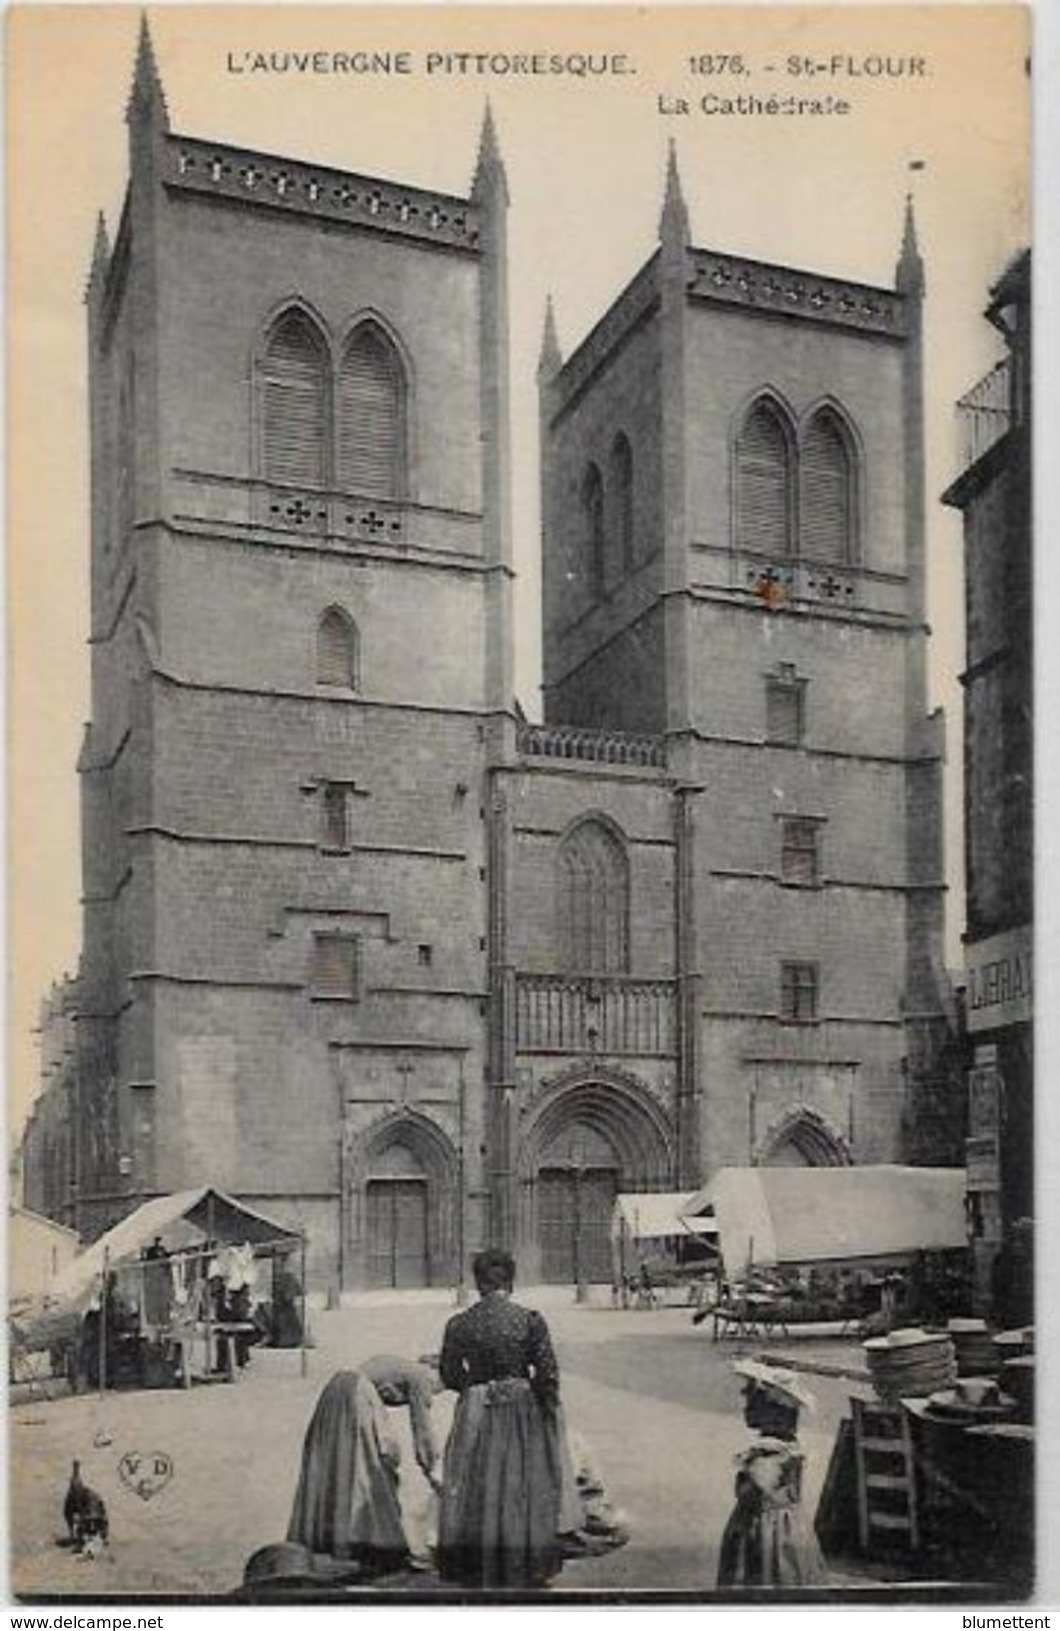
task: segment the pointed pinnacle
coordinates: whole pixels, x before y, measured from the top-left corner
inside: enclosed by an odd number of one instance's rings
[[[104,214],[102,210],[98,212],[94,242],[92,263],[94,268],[106,264],[110,256],[110,246]]]
[[[103,212],[99,211],[97,218],[91,262],[85,290],[85,299],[89,300],[104,278],[109,264],[111,250]]]
[[[901,251],[896,270],[896,288],[903,291],[922,291],[924,286],[923,263],[919,250],[913,196],[910,191],[906,196]]]
[[[136,60],[126,116],[128,120],[137,117],[152,117],[162,129],[169,129],[169,119],[163,87],[157,65],[146,12],[141,17]]]
[[[491,190],[500,190],[506,202],[508,197],[506,174],[497,136],[491,105],[487,98],[482,124],[475,172],[471,192],[472,198],[476,198]]]
[[[547,296],[545,319],[537,373],[538,379],[543,381],[552,378],[562,366],[562,354],[558,340],[552,295]]]
[[[690,226],[688,213],[683,194],[678,166],[675,140],[671,137],[669,143],[665,191],[659,229],[660,238],[666,242],[676,242],[686,246],[690,241]]]

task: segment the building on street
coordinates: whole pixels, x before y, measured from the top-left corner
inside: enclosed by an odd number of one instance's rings
[[[966,1012],[972,1060],[968,1075],[968,1174],[970,1215],[980,1297],[988,1305],[994,1259],[1000,1249],[1024,1253],[1022,1221],[1033,1218],[1033,644],[1031,504],[1031,268],[1029,250],[1015,257],[991,291],[985,317],[1004,339],[1005,355],[957,404],[965,439],[963,470],[942,498],[963,514],[966,599],[966,666],[963,674],[965,727]]]

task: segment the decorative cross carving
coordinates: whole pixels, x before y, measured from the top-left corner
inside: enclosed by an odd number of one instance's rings
[[[239,177],[245,187],[249,190],[253,190],[264,177],[264,172],[259,170],[252,163],[239,169]]]
[[[396,1073],[402,1078],[395,1102],[405,1105],[409,1100],[409,1076],[415,1074],[415,1066],[410,1062],[404,1061],[395,1066]]]
[[[754,591],[770,611],[774,610],[782,604],[787,597],[787,590],[792,580],[790,572],[783,574],[771,566],[758,573],[752,568],[748,573],[748,579],[753,585]]]

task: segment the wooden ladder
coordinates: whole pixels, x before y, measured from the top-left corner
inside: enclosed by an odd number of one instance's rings
[[[909,1553],[919,1550],[919,1533],[914,1456],[908,1418],[900,1407],[853,1397],[852,1403],[857,1484],[859,1541],[863,1551],[870,1554],[881,1531],[904,1537]]]

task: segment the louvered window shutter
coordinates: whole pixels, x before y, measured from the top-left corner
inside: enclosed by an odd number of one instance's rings
[[[359,948],[356,938],[330,934],[314,935],[311,980],[312,990],[319,995],[351,998],[357,998],[359,989]]]
[[[791,474],[788,442],[777,416],[765,407],[758,407],[747,419],[737,444],[737,547],[779,554],[789,553],[791,545],[790,511],[791,505]]]
[[[800,467],[801,521],[801,553],[810,558],[830,562],[841,562],[850,558],[852,502],[850,457],[844,439],[838,427],[826,415],[819,415],[811,424],[803,445]]]
[[[266,479],[317,486],[325,482],[325,446],[326,414],[324,357],[318,342],[306,320],[294,314],[283,320],[275,330],[266,351],[263,383],[264,461]]]
[[[403,484],[404,426],[404,394],[400,366],[392,346],[376,331],[368,327],[356,333],[345,354],[339,385],[338,473],[340,486],[355,492],[383,498],[399,498]]]
[[[355,626],[336,609],[325,613],[318,624],[316,677],[318,684],[356,689],[358,682],[358,640]]]

